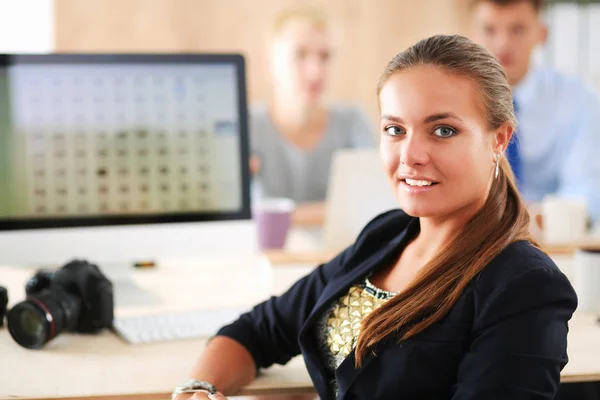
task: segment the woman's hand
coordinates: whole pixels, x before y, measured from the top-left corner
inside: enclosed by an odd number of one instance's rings
[[[530,216],[530,222],[529,226],[530,232],[535,241],[541,242],[543,239],[543,225],[542,208],[541,203],[531,203],[527,205]]]
[[[302,203],[297,206],[292,216],[292,222],[295,227],[307,228],[316,227],[323,227],[325,216],[325,202],[313,202],[311,203]]]
[[[225,396],[219,392],[216,393],[211,395],[212,394],[200,393],[195,393],[193,397],[192,396],[190,400],[202,400],[206,399],[215,400],[227,400]]]
[[[257,176],[260,171],[261,165],[261,161],[259,157],[253,154],[250,158],[249,162],[250,166],[250,172],[252,176]]]

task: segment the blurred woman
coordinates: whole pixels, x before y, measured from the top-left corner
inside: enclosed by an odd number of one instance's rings
[[[339,148],[373,147],[375,143],[370,124],[358,107],[326,103],[324,97],[334,51],[331,32],[326,19],[319,11],[307,9],[287,11],[278,16],[274,24],[270,52],[270,69],[272,81],[272,96],[269,104],[252,108],[250,116],[251,150],[252,154],[251,168],[254,174],[255,189],[261,197],[288,197],[298,204],[294,217],[295,222],[301,224],[318,224],[322,219],[332,154]]]

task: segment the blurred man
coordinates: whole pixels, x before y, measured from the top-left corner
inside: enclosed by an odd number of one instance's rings
[[[555,70],[532,65],[532,54],[535,48],[546,41],[548,33],[540,14],[543,7],[543,0],[473,0],[471,4],[472,25],[472,39],[490,50],[502,64],[512,86],[519,127],[514,141],[508,147],[507,154],[525,200],[531,203],[540,202],[546,194],[555,194],[560,196],[584,198],[587,202],[589,214],[595,223],[600,219],[600,102],[596,94],[576,78],[560,74]]]

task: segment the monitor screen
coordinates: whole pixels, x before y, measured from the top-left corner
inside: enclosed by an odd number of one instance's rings
[[[0,230],[221,220],[250,218],[247,115],[244,62],[240,55],[179,54],[175,55],[118,55],[51,54],[47,55],[0,55],[0,214]]]

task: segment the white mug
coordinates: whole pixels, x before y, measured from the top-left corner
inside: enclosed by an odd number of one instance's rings
[[[542,234],[543,242],[548,244],[569,243],[577,242],[585,237],[587,228],[587,205],[584,199],[559,197],[557,196],[546,196],[542,202],[541,208],[542,222]]]
[[[586,312],[594,313],[600,316],[600,247],[579,249],[575,252],[575,266],[574,287],[578,297],[578,310]]]

